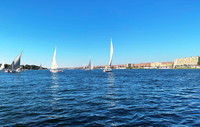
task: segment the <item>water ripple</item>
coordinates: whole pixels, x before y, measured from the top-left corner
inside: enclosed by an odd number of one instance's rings
[[[72,126],[76,127],[81,126],[104,126],[108,127],[113,126],[195,126],[200,126],[200,74],[199,70],[114,70],[110,73],[103,73],[102,70],[87,71],[79,70],[66,70],[62,73],[53,74],[46,70],[39,71],[27,71],[17,74],[9,74],[0,72],[0,126],[37,126],[41,127],[48,126]]]

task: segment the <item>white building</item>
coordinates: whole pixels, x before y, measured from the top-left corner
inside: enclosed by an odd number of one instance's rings
[[[187,66],[191,66],[189,67],[193,66],[195,67],[199,64],[200,58],[200,56],[196,56],[194,57],[188,57],[176,59],[174,59],[174,67]]]

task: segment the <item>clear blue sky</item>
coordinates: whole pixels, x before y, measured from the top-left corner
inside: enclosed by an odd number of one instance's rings
[[[91,55],[93,65],[104,65],[109,63],[110,41],[111,36],[113,40],[114,49],[113,64],[120,64],[131,63],[172,61],[176,58],[200,55],[200,0],[8,0],[0,0],[0,62],[4,61],[10,64],[15,57],[23,50],[24,50],[22,57],[22,64],[43,64],[43,66],[50,67],[55,46],[57,49],[57,64],[61,67],[81,66],[87,64]]]

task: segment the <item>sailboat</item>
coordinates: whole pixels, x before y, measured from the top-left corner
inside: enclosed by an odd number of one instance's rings
[[[56,61],[56,47],[54,53],[54,54],[52,62],[52,66],[51,67],[50,72],[55,73],[59,72],[63,72],[64,71],[59,69],[57,64]]]
[[[177,62],[176,58],[173,65],[173,69],[174,67],[175,69]]]
[[[85,64],[82,69],[83,70],[87,69],[86,68]]]
[[[42,70],[43,69],[41,63],[40,66],[39,70]]]
[[[112,71],[111,67],[113,54],[113,50],[112,37],[111,39],[111,43],[110,46],[111,44],[110,50],[110,54],[109,67],[104,69],[103,72],[111,72]]]
[[[91,57],[88,65],[85,70],[92,70],[93,68],[91,62]]]
[[[4,70],[5,65],[6,64],[2,63],[0,69],[0,71]]]
[[[5,72],[8,73],[12,73],[21,72],[22,70],[22,68],[18,66],[20,66],[21,57],[23,50],[16,58],[12,63],[9,68],[10,69],[6,69]]]

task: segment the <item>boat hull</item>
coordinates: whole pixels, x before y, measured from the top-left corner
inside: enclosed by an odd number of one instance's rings
[[[91,71],[93,69],[85,69],[85,71]]]
[[[110,68],[106,69],[104,69],[103,72],[112,72],[112,69]]]
[[[12,70],[5,70],[5,73],[16,73],[18,71]]]
[[[59,72],[63,72],[63,70],[53,69],[55,70],[50,70],[50,72],[55,73]]]

